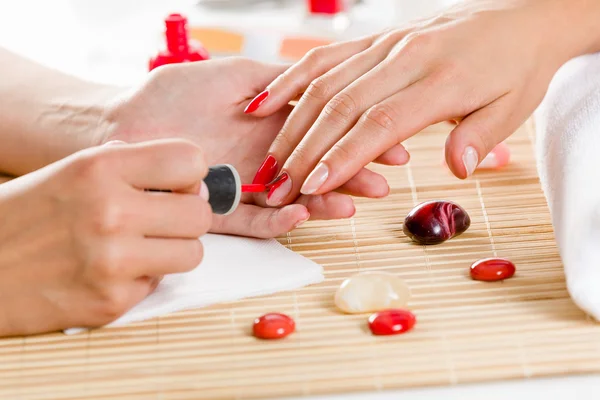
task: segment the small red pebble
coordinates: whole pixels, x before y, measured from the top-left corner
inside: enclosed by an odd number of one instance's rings
[[[506,259],[500,258],[485,258],[487,259],[482,259],[472,264],[470,268],[470,274],[472,279],[482,281],[497,281],[510,278],[515,274],[516,268],[512,262]]]
[[[416,317],[410,311],[399,309],[390,309],[388,310],[384,310],[373,314],[368,318],[370,331],[375,335],[391,335],[403,333],[413,328],[416,322]]]
[[[295,331],[295,323],[293,319],[285,314],[275,313],[269,313],[255,319],[253,326],[253,333],[255,337],[263,339],[278,339],[283,338]]]

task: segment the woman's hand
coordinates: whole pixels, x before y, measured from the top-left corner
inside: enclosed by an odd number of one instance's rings
[[[571,57],[598,49],[599,34],[592,34],[594,22],[600,15],[600,2],[554,0],[515,0],[511,1],[472,1],[451,9],[435,18],[417,22],[407,27],[353,41],[317,48],[272,82],[248,111],[256,117],[267,117],[274,114],[300,93],[305,92],[268,152],[283,166],[281,172],[291,178],[271,195],[268,204],[275,206],[292,202],[300,194],[325,194],[366,173],[362,168],[372,161],[394,164],[406,163],[409,157],[400,143],[428,126],[446,120],[461,120],[449,136],[446,145],[446,161],[452,172],[459,178],[467,178],[492,149],[516,130],[530,115],[541,101],[552,77],[559,67]]]
[[[224,163],[232,164],[238,169],[244,183],[250,183],[264,159],[268,149],[289,114],[291,107],[282,107],[267,118],[257,119],[242,113],[256,92],[286,70],[287,66],[267,64],[241,58],[231,58],[223,60],[166,66],[153,71],[144,85],[132,91],[125,92],[106,114],[108,128],[100,141],[120,140],[130,143],[166,137],[179,137],[198,143],[204,151],[209,165]],[[354,214],[354,204],[349,196],[339,193],[329,193],[322,196],[305,196],[295,199],[297,203],[278,209],[264,207],[266,195],[244,195],[240,207],[230,216],[214,216],[211,232],[260,237],[272,237],[288,232],[309,218],[316,219],[345,218]],[[269,181],[276,176],[261,175]]]
[[[202,259],[203,249],[198,237],[206,233],[211,225],[212,212],[207,200],[207,188],[200,182],[207,172],[207,163],[200,149],[192,143],[180,140],[164,140],[132,145],[108,145],[82,151],[30,174],[0,185],[0,214],[3,218],[0,239],[0,336],[32,334],[74,327],[97,327],[113,321],[152,292],[163,275],[188,271],[196,267]],[[152,192],[143,189],[172,190],[174,193]]]

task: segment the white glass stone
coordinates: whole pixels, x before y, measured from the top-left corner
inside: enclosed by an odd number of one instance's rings
[[[410,298],[410,289],[403,280],[394,274],[383,272],[363,272],[355,275],[345,280],[337,290],[335,296],[335,304],[342,312],[353,314],[373,312],[391,308],[405,308]]]

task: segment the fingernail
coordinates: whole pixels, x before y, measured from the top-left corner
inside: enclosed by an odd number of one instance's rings
[[[465,148],[462,158],[462,160],[468,176],[472,175],[476,168],[478,163],[478,156],[476,151],[473,147],[469,146]]]
[[[303,219],[298,221],[294,226],[294,230],[295,229],[299,227],[310,219],[310,214],[305,218]]]
[[[207,201],[209,200],[210,193],[206,184],[203,180],[201,183],[200,194],[199,192],[200,197]]]
[[[278,166],[277,160],[271,155],[268,155],[257,171],[257,172],[252,182],[254,184],[266,184],[272,181],[276,177]]]
[[[278,206],[290,192],[292,188],[292,182],[288,174],[284,173],[271,187],[266,201],[267,205],[272,206]]]
[[[267,98],[269,96],[269,92],[270,91],[266,90],[256,96],[248,105],[244,111],[244,113],[248,114],[253,112],[257,110],[260,106]]]
[[[307,195],[311,194],[317,191],[323,184],[327,179],[329,174],[329,170],[326,164],[320,162],[304,183],[301,189],[301,193]]]
[[[104,146],[117,145],[121,145],[126,144],[126,142],[119,140],[111,140],[113,141],[109,141],[105,143],[104,142]]]

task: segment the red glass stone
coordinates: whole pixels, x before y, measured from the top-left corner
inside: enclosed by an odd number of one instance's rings
[[[283,338],[295,331],[295,323],[293,319],[285,314],[275,313],[268,313],[256,319],[253,325],[253,333],[255,337],[263,339],[278,339]]]
[[[463,208],[453,202],[447,201],[428,201],[420,204],[411,210],[405,219],[403,227],[404,233],[415,242],[425,245],[431,245],[438,244],[463,233],[469,228],[471,221],[469,216]]]
[[[516,267],[511,261],[501,258],[485,258],[487,259],[482,259],[472,264],[470,268],[470,274],[472,279],[482,281],[497,281],[510,278],[516,273]]]
[[[378,312],[371,315],[368,320],[371,332],[375,335],[391,335],[403,333],[413,328],[416,322],[416,317],[409,310],[395,309],[391,309]]]

